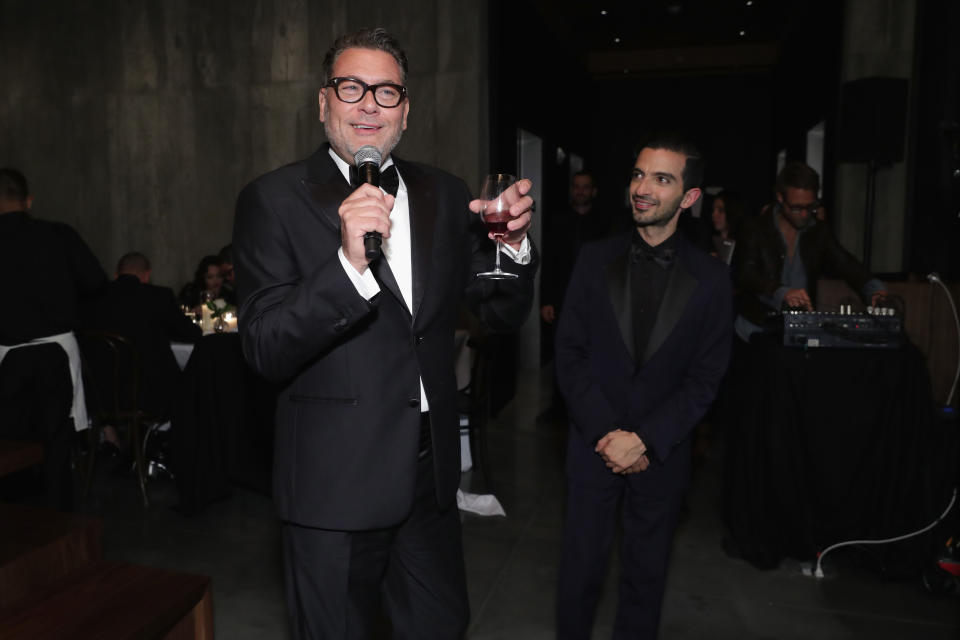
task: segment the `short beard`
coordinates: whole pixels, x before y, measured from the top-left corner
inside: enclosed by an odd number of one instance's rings
[[[637,227],[665,226],[680,212],[683,195],[681,195],[669,206],[662,209],[661,213],[654,217],[647,219],[638,220],[634,217],[635,222]],[[669,214],[663,213],[670,210]]]
[[[351,148],[347,142],[336,135],[331,135],[329,124],[330,120],[329,111],[327,107],[324,114],[324,132],[328,142],[330,142],[335,152],[339,148],[345,150],[351,159],[355,157],[358,149]],[[382,161],[385,160],[392,151],[399,143],[402,137],[403,131],[403,127],[398,127],[397,132],[393,139],[387,141],[387,144],[384,148],[376,147],[381,155]]]

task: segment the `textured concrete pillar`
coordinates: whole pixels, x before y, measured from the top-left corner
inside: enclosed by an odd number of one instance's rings
[[[842,82],[877,76],[911,79],[913,70],[916,0],[846,0],[845,7],[846,20],[842,58]],[[870,267],[876,272],[895,272],[903,269],[904,228],[908,203],[906,159],[891,166],[882,166],[877,170]],[[830,213],[842,244],[858,256],[863,256],[867,171],[866,163],[839,163],[836,176],[837,192],[834,208]],[[909,130],[905,121],[902,125],[906,138],[905,150],[909,153]]]
[[[152,257],[156,282],[177,288],[190,278],[199,258],[230,242],[235,199],[239,189],[256,175],[310,154],[324,139],[316,108],[322,57],[338,33],[367,26],[384,26],[400,39],[410,58],[411,115],[408,130],[397,151],[400,156],[439,165],[463,177],[474,190],[487,165],[486,0],[458,2],[371,0],[360,5],[339,0],[102,0],[96,2],[0,0],[0,124],[0,165],[18,167],[26,174],[37,197],[35,212],[40,217],[68,222],[78,229],[110,273],[119,255],[135,248]]]

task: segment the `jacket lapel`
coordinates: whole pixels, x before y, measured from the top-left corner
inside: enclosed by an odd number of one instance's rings
[[[612,261],[605,266],[605,277],[609,299],[624,343],[631,358],[635,361],[636,357],[633,333],[633,323],[630,286],[630,270],[627,250],[630,237],[629,233],[625,238],[624,250]]]
[[[684,237],[680,237],[678,256],[670,275],[665,293],[658,312],[641,364],[646,364],[657,350],[662,346],[673,330],[683,314],[685,308],[697,286],[698,280],[687,270],[685,257],[688,250]]]
[[[341,224],[338,209],[343,201],[354,191],[328,153],[329,144],[324,144],[307,162],[308,176],[302,183],[310,194],[313,203],[320,216],[335,228],[339,237]],[[409,313],[395,278],[386,260],[382,258],[373,262],[370,267],[377,281],[395,297],[402,307]]]
[[[435,190],[424,174],[414,165],[401,160],[394,156],[394,161],[405,185],[408,198],[411,241],[411,251],[413,318],[417,317],[432,273],[431,262],[438,203]]]
[[[309,193],[316,212],[335,229],[339,235],[340,231],[339,206],[352,191],[349,184],[344,178],[328,152],[329,144],[323,144],[307,161],[307,178],[302,181],[304,187]]]

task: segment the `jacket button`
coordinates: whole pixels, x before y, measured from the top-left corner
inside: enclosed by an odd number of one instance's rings
[[[410,398],[408,402],[410,407],[419,407],[421,401],[417,398]]]
[[[415,344],[419,345],[422,344],[424,339],[423,336],[416,336],[415,340]]]

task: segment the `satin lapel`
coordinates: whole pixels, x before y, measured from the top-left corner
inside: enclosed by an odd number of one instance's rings
[[[383,256],[371,263],[370,267],[380,285],[388,290],[397,300],[400,305],[409,315],[410,311],[407,307],[400,290],[397,282],[388,262],[384,257]]]
[[[623,253],[605,266],[605,276],[608,294],[623,341],[632,359],[636,359],[634,339],[630,287],[630,267],[627,254]]]
[[[343,201],[352,191],[349,184],[340,172],[328,152],[329,145],[325,144],[307,161],[308,171],[308,177],[301,183],[311,196],[311,201],[319,215],[340,233],[340,221],[338,211],[340,205]]]
[[[308,178],[303,181],[303,185],[310,194],[312,202],[318,214],[330,224],[340,234],[340,220],[338,210],[344,199],[352,193],[352,188],[329,155],[328,151],[329,145],[325,143],[315,154],[308,159]],[[405,310],[406,306],[395,278],[386,260],[381,258],[370,265],[376,280],[393,295]]]
[[[393,158],[406,187],[409,205],[411,243],[413,319],[419,313],[426,289],[433,274],[431,267],[438,205],[435,188],[415,165]]]
[[[689,271],[686,266],[685,255],[687,247],[681,244],[678,258],[672,269],[665,293],[644,354],[641,364],[645,364],[666,340],[679,321],[686,306],[698,285],[698,281]]]

